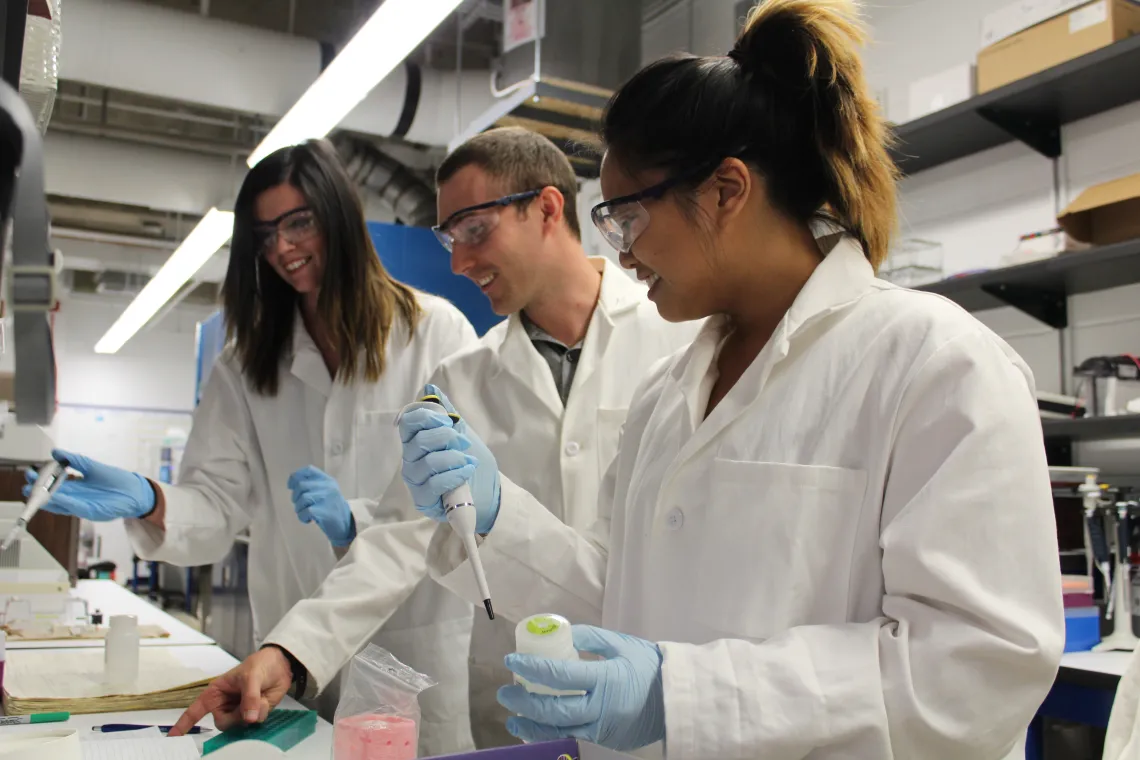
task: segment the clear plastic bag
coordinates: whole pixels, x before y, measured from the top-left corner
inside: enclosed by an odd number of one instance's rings
[[[412,760],[417,757],[419,723],[421,714],[418,699],[419,693],[437,684],[434,680],[404,664],[383,648],[371,644],[352,659],[334,718],[333,760]]]

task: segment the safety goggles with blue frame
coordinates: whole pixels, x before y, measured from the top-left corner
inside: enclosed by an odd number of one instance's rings
[[[501,210],[509,206],[529,201],[541,194],[542,188],[508,195],[486,202],[463,208],[451,214],[444,222],[432,227],[433,232],[443,247],[451,253],[455,243],[470,245],[477,245],[485,241],[498,225]]]
[[[670,190],[682,183],[713,172],[724,158],[698,166],[695,170],[683,172],[640,191],[596,204],[591,211],[591,220],[604,238],[617,252],[628,253],[636,240],[648,226],[651,216],[642,202],[648,200],[659,200]]]

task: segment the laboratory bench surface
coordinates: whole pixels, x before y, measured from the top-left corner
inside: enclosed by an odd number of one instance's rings
[[[189,627],[113,581],[107,580],[78,581],[72,595],[87,600],[91,612],[99,609],[105,618],[118,614],[137,615],[140,624],[159,625],[172,635],[167,639],[142,640],[145,646],[168,646],[183,664],[197,666],[208,672],[222,672],[238,664],[238,660],[214,644],[213,640]],[[182,710],[143,711],[73,715],[68,723],[2,727],[0,732],[39,731],[52,727],[66,727],[85,731],[94,726],[111,723],[131,723],[147,725],[171,725],[181,716]],[[285,755],[294,760],[327,760],[331,755],[333,726],[319,718],[315,733]],[[102,640],[89,641],[9,642],[10,650],[44,648],[56,649],[102,647]],[[278,706],[283,709],[302,709],[301,705],[287,696]],[[213,728],[212,718],[208,716],[199,724],[204,727]],[[207,739],[215,734],[208,734],[201,738]]]
[[[124,723],[161,726],[173,724],[182,715],[182,710],[154,710],[127,712],[74,715],[65,723],[12,726],[0,728],[3,733],[26,731],[34,733],[59,728],[69,728],[85,732],[96,726],[114,723]],[[315,733],[286,753],[288,760],[327,760],[331,755],[333,728],[329,723],[318,719]],[[302,709],[302,705],[287,697],[278,706],[283,709]],[[212,718],[208,717],[198,724],[205,728],[213,728]],[[216,733],[197,735],[203,741],[212,738]]]
[[[216,644],[214,640],[173,617],[114,581],[110,580],[80,580],[71,591],[71,597],[87,601],[89,614],[99,611],[103,614],[105,625],[111,615],[136,615],[139,625],[158,625],[171,635],[165,638],[141,639],[141,646],[195,646]],[[102,639],[73,640],[30,641],[26,642],[9,641],[6,647],[11,650],[38,649],[100,648],[105,644]]]

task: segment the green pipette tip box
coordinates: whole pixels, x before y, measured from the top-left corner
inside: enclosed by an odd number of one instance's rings
[[[237,741],[253,740],[266,742],[284,751],[288,751],[315,732],[317,720],[317,712],[310,710],[273,710],[264,723],[244,726],[228,730],[219,735],[208,740],[203,746],[202,755],[207,755]]]

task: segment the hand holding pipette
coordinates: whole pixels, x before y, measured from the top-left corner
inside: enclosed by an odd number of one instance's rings
[[[440,522],[447,521],[463,543],[489,618],[494,618],[489,589],[479,555],[476,534],[486,534],[492,529],[499,506],[499,475],[494,457],[474,432],[470,430],[443,393],[436,386],[428,385],[421,400],[405,407],[397,421],[404,446],[403,477],[420,512]]]
[[[22,535],[28,523],[42,507],[46,505],[66,480],[67,460],[61,461],[53,459],[39,468],[34,484],[30,484],[30,489],[25,508],[0,546],[0,551],[5,551]]]

